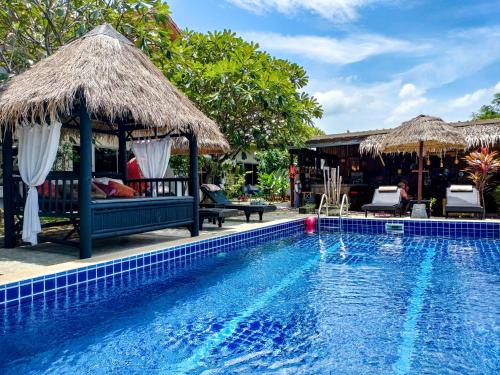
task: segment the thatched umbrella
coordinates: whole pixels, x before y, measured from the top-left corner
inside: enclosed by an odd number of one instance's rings
[[[411,153],[416,152],[419,158],[418,169],[418,200],[420,203],[422,196],[423,158],[426,153],[434,153],[463,148],[467,146],[465,138],[462,132],[456,128],[446,123],[440,118],[430,116],[420,115],[402,124],[385,135],[377,139],[372,139],[360,146],[360,150],[364,152],[368,151],[375,154],[386,153]]]
[[[149,136],[158,133],[196,134],[200,150],[227,151],[230,147],[216,124],[195,107],[193,103],[170,83],[159,69],[131,42],[107,24],[97,27],[85,35],[62,47],[52,55],[42,60],[23,73],[11,79],[0,91],[0,126],[13,130],[24,122],[38,122],[42,119],[59,120],[70,115],[80,92],[84,95],[89,113],[94,118],[110,123],[114,126],[119,122],[138,124],[147,128],[138,136]]]

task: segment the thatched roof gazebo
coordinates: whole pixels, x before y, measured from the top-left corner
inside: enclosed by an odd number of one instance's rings
[[[13,169],[12,137],[23,138],[24,130],[34,124],[59,124],[63,132],[71,132],[78,135],[80,142],[80,171],[47,175],[47,180],[57,187],[69,184],[78,186],[77,198],[66,199],[51,191],[39,193],[40,215],[67,218],[79,235],[80,254],[82,258],[91,256],[91,239],[128,234],[174,226],[188,226],[193,236],[198,234],[198,202],[197,159],[198,151],[214,153],[227,151],[229,146],[216,124],[195,107],[193,103],[170,83],[156,66],[132,42],[105,23],[61,48],[57,52],[34,65],[30,69],[8,81],[0,91],[0,126],[4,134],[3,149],[4,173],[5,247],[14,247],[26,214],[23,204],[30,195],[36,200],[35,184],[26,184]],[[185,181],[168,181],[163,178],[144,180],[140,184],[155,184],[162,196],[123,200],[94,201],[91,195],[92,178],[97,176],[92,171],[91,138],[103,138],[117,142],[119,149],[118,175],[127,185],[135,181],[127,180],[127,143],[146,138],[163,139],[173,137],[174,152],[189,150],[190,160],[190,178]],[[172,183],[189,183],[189,196],[172,196]],[[68,236],[62,242],[71,244]],[[17,197],[18,190],[24,193]]]
[[[436,153],[463,148],[467,146],[465,138],[462,132],[446,123],[441,119],[436,117],[420,115],[404,123],[386,134],[369,137],[360,144],[360,153],[370,153],[375,155],[383,153],[411,153],[416,152],[419,158],[418,177],[418,200],[422,200],[422,186],[423,158],[425,154],[432,153]]]

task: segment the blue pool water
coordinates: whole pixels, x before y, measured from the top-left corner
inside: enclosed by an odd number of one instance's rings
[[[351,234],[299,235],[182,264],[129,274],[64,292],[54,296],[0,311],[0,374],[71,373],[163,373],[246,374],[250,373],[331,374],[491,374],[500,372],[500,240],[455,240]]]

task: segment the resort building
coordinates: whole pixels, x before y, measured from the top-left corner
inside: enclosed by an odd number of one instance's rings
[[[362,205],[370,202],[376,187],[383,185],[396,185],[402,181],[408,182],[411,194],[417,196],[417,175],[418,159],[416,154],[373,154],[371,147],[382,137],[389,133],[392,129],[379,129],[356,132],[347,132],[314,137],[307,141],[305,148],[290,149],[291,160],[297,163],[302,188],[301,197],[301,204],[309,202],[318,204],[324,189],[323,167],[339,167],[343,182],[343,190],[349,197],[352,210],[360,210]],[[463,159],[467,151],[484,145],[500,151],[500,118],[491,120],[455,122],[449,124],[465,133],[468,144],[468,150],[454,150],[441,153],[433,153],[425,157],[423,185],[423,197],[437,199],[433,214],[439,216],[443,214],[443,201],[449,184],[471,184],[464,172],[465,163]],[[487,211],[492,212],[498,210],[491,196],[487,196]]]

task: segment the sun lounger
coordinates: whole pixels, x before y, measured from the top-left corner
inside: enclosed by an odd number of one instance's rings
[[[223,223],[227,217],[238,216],[238,210],[234,209],[218,208],[199,208],[199,214],[200,218],[199,221],[199,225],[200,231],[203,227],[203,223],[205,219],[212,222],[214,225],[217,220],[218,227],[221,227]]]
[[[380,211],[387,212],[392,212],[395,216],[398,211],[401,216],[401,194],[400,189],[396,186],[382,186],[376,189],[372,200],[372,203],[363,205],[362,209],[365,213],[366,218],[368,212],[376,212]]]
[[[479,192],[475,187],[468,185],[453,185],[447,188],[446,194],[447,200],[445,207],[445,213],[447,218],[449,213],[468,213],[477,214],[482,216],[484,214],[484,210],[480,203]]]
[[[271,212],[276,210],[276,206],[272,205],[237,204],[233,203],[229,200],[221,189],[217,185],[203,184],[200,188],[204,195],[204,199],[200,205],[201,207],[210,208],[216,207],[219,208],[236,209],[245,212],[246,221],[249,222],[250,220],[250,215],[253,213],[258,213],[259,217],[259,220],[263,221],[262,220],[264,212]],[[207,199],[211,202],[206,202]]]

